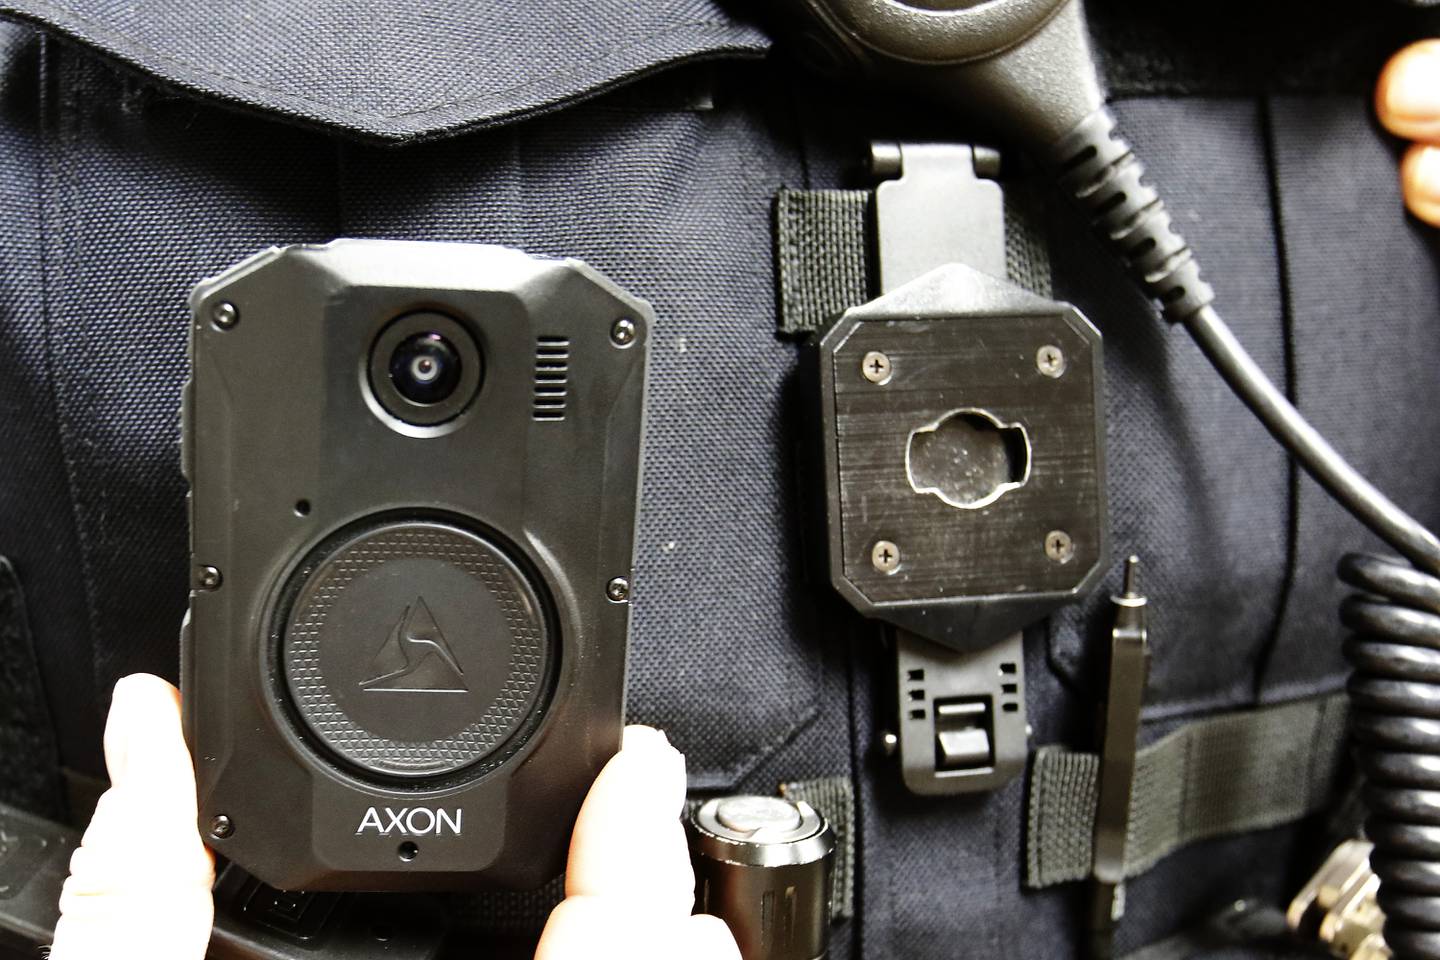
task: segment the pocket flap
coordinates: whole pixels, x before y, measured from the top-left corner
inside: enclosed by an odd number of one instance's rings
[[[107,0],[0,0],[0,14],[21,18],[74,39],[185,91],[375,139],[405,141],[437,137],[550,111],[673,64],[703,59],[760,56],[769,44],[762,32],[723,13],[711,0],[424,0],[254,0],[237,3],[198,3],[193,0],[141,0],[121,5]]]

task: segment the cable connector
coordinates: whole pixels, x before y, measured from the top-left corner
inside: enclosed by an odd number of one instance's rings
[[[1384,915],[1377,901],[1380,880],[1370,868],[1369,857],[1374,844],[1357,840],[1349,840],[1339,845],[1291,903],[1286,916],[1287,926],[1297,935],[1321,943],[1336,957],[1346,960],[1389,960],[1392,954],[1383,937]]]

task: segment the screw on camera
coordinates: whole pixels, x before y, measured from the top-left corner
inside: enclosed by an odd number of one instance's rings
[[[613,324],[610,335],[613,343],[622,348],[630,346],[636,339],[638,331],[636,325],[633,320],[627,317],[622,317]]]
[[[223,581],[222,573],[218,568],[212,565],[204,565],[197,571],[197,585],[201,590],[211,591],[219,588]]]
[[[616,577],[609,581],[606,587],[606,596],[612,603],[624,603],[629,600],[631,593],[631,586],[629,580],[624,577]]]
[[[227,331],[235,327],[239,319],[239,312],[237,307],[229,301],[220,301],[213,306],[211,312],[211,319],[214,326],[221,331]]]

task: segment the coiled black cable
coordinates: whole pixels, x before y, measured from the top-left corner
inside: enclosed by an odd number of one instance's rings
[[[1344,647],[1354,669],[1348,688],[1352,704],[1352,736],[1367,783],[1367,833],[1376,846],[1370,864],[1381,882],[1379,900],[1386,914],[1385,938],[1397,960],[1440,960],[1440,575],[1440,541],[1359,474],[1302,416],[1253,361],[1212,306],[1214,293],[1202,278],[1191,249],[1173,228],[1161,198],[1143,179],[1144,170],[1130,146],[1116,134],[1114,117],[1104,108],[1091,115],[1057,144],[1052,157],[1060,180],[1169,320],[1184,326],[1220,374],[1272,434],[1337,501],[1408,560],[1351,554],[1340,565],[1341,580],[1363,592],[1342,604],[1341,620],[1353,633]]]
[[[1367,834],[1375,845],[1370,864],[1381,880],[1379,900],[1387,918],[1384,936],[1397,958],[1440,958],[1440,580],[1402,561],[1354,553],[1341,561],[1341,580],[1363,592],[1344,601],[1341,621],[1354,632],[1346,642],[1346,653],[1355,669],[1350,682],[1352,735],[1357,745],[1357,757],[1366,779]]]

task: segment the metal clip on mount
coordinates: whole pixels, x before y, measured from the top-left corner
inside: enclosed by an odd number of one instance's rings
[[[1027,738],[1021,629],[1086,591],[1101,575],[1107,552],[1104,494],[1101,335],[1074,307],[1039,297],[1006,280],[1005,219],[997,153],[965,145],[877,144],[872,148],[873,168],[884,179],[874,194],[880,297],[847,312],[815,343],[830,582],[859,611],[896,627],[897,730],[886,742],[899,756],[905,785],[916,794],[940,795],[996,789],[1024,769]]]
[[[1383,935],[1385,918],[1377,899],[1380,882],[1370,866],[1369,859],[1374,844],[1350,839],[1338,846],[1289,906],[1286,917],[1288,928],[1304,939],[1320,942],[1335,957],[1351,960],[1389,960],[1392,954]]]
[[[1123,914],[1127,848],[1142,703],[1149,672],[1149,650],[1146,608],[1149,600],[1138,592],[1139,558],[1132,555],[1126,562],[1122,595],[1110,597],[1115,616],[1111,634],[1109,677],[1107,685],[1093,843],[1092,894],[1089,930],[1089,956],[1095,960],[1108,960],[1113,954],[1116,927]]]

